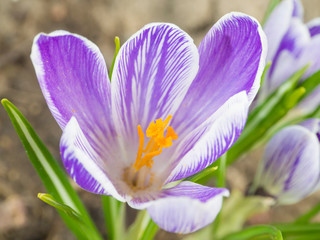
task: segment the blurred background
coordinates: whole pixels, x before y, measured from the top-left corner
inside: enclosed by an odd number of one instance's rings
[[[205,34],[216,21],[225,14],[232,11],[240,11],[255,17],[261,22],[268,3],[267,0],[133,0],[69,0],[63,1],[43,0],[0,0],[0,98],[7,98],[15,104],[27,118],[58,161],[60,160],[58,147],[61,131],[49,111],[43,98],[29,57],[34,36],[40,32],[50,32],[59,28],[83,35],[97,44],[104,55],[108,68],[111,64],[114,51],[114,37],[119,36],[122,43],[145,24],[152,22],[172,22],[190,34],[198,45]],[[61,240],[76,239],[68,231],[53,208],[37,199],[37,193],[45,191],[22,146],[4,110],[1,106],[0,111],[0,239]],[[228,170],[228,186],[244,190],[252,179],[257,162],[261,155],[261,149],[257,149],[238,162]],[[315,203],[320,201],[320,194],[309,197],[296,205],[285,207],[275,207],[271,212],[254,217],[247,223],[265,223],[273,220],[279,222],[292,220],[296,216],[310,208]],[[99,196],[87,193],[76,187],[102,233],[106,236]],[[320,15],[320,0],[303,0],[305,11],[305,22]],[[156,239],[180,239],[177,235],[159,232]]]

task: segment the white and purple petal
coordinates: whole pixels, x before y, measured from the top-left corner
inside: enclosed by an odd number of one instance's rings
[[[198,70],[199,55],[192,39],[183,31],[173,24],[157,23],[147,25],[130,38],[121,48],[116,59],[112,80],[112,108],[115,121],[119,127],[119,132],[121,136],[130,141],[137,141],[138,137],[137,132],[137,126],[141,125],[143,130],[145,131],[150,122],[154,121],[159,118],[165,119],[169,114],[173,115],[179,106],[185,95]]]
[[[299,19],[296,18],[291,20],[289,27],[286,33],[283,37],[281,43],[280,43],[276,52],[272,59],[272,64],[268,72],[268,80],[266,84],[262,90],[264,91],[266,95],[272,92],[282,84],[286,80],[293,74],[305,66],[311,61],[310,56],[303,58],[303,53],[310,44],[311,40],[309,31],[305,24]]]
[[[208,33],[199,46],[200,62],[199,71],[179,109],[173,117],[171,124],[180,138],[176,141],[178,151],[175,155],[177,160],[171,165],[175,167],[179,164],[170,178],[176,180],[191,175],[207,166],[218,158],[231,146],[241,133],[247,116],[248,107],[256,94],[259,87],[261,75],[265,64],[266,48],[266,40],[258,21],[246,15],[238,13],[232,13],[223,17]],[[191,153],[184,157],[189,151]],[[197,142],[201,142],[201,146]]]
[[[313,37],[319,34],[320,34],[320,18],[316,18],[307,23],[307,26],[309,30],[311,37]]]
[[[43,94],[54,117],[63,130],[66,125],[72,116],[76,117],[79,124],[87,136],[103,131],[107,135],[114,135],[111,118],[110,83],[105,62],[101,53],[96,45],[84,37],[64,31],[56,31],[49,34],[40,34],[35,37],[32,49],[31,57]]]
[[[280,2],[274,10],[273,10],[264,26],[264,31],[267,37],[268,41],[268,50],[267,61],[273,61],[274,56],[275,56],[280,44],[288,29],[290,25],[293,15],[294,9],[294,5],[295,5],[293,0],[285,0]]]
[[[166,231],[184,234],[193,232],[198,230],[213,222],[220,210],[222,205],[223,197],[229,196],[229,190],[222,188],[213,188],[200,185],[190,182],[183,182],[172,188],[163,190],[161,197],[151,202],[151,203],[147,210],[154,222]]]
[[[297,202],[312,193],[318,181],[320,173],[320,147],[318,138],[316,134],[305,127],[296,125],[284,128],[273,137],[267,145],[263,159],[260,162],[254,184],[255,188],[261,188],[266,192],[276,198],[279,204],[291,204]]]
[[[116,168],[116,163],[114,166],[108,165],[109,169],[104,169],[103,161],[101,163],[101,157],[91,146],[80,127],[75,117],[72,117],[65,127],[61,138],[60,145],[61,158],[67,171],[71,177],[79,186],[88,191],[93,193],[107,195],[111,195],[120,201],[124,201],[124,198],[118,193],[113,184],[108,177],[107,170],[114,173],[120,170]],[[108,157],[106,154],[104,158]]]
[[[174,159],[178,159],[179,162],[167,180],[169,182],[185,178],[198,172],[210,165],[230,148],[240,135],[246,122],[249,102],[246,92],[243,91],[232,97],[202,124],[195,129],[187,136],[181,145],[177,147],[177,153],[181,154]]]

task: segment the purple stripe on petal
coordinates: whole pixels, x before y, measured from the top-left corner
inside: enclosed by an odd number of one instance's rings
[[[293,0],[294,4],[294,6],[292,16],[295,17],[302,19],[303,19],[304,11],[303,6],[300,0]]]
[[[268,193],[276,197],[278,202],[281,204],[291,204],[300,200],[304,197],[312,193],[319,178],[320,172],[320,156],[319,141],[315,134],[314,134],[302,126],[290,126],[280,131],[271,139],[266,148],[263,160],[260,162],[255,181],[255,186],[264,188],[263,189]]]
[[[35,37],[32,49],[31,58],[34,65],[39,82],[45,98],[52,113],[59,125],[63,129],[73,115],[76,117],[86,136],[97,135],[101,131],[108,135],[115,135],[112,125],[110,114],[111,109],[110,94],[110,84],[104,59],[97,46],[85,38],[65,31],[56,31],[49,34],[40,34]]]
[[[264,66],[265,61],[266,47],[265,37],[258,22],[246,15],[236,13],[232,13],[225,16],[216,23],[205,37],[199,47],[200,61],[199,71],[179,109],[172,120],[172,126],[178,134],[187,134],[205,121],[231,97],[242,91],[246,91],[250,103],[255,95],[259,87],[260,79]]]
[[[177,27],[171,24],[155,23],[146,26],[129,39],[121,48],[117,57],[113,74],[112,83],[112,103],[115,120],[121,128],[119,130],[123,136],[133,136],[132,141],[137,141],[138,137],[137,132],[137,127],[140,123],[144,131],[151,122],[159,118],[165,119],[170,113],[172,116],[180,104],[197,72],[199,59],[197,50],[192,40],[187,34]]]
[[[124,201],[123,197],[119,195],[119,194],[111,182],[103,169],[98,166],[99,158],[98,154],[93,150],[88,141],[85,137],[76,119],[73,116],[66,126],[63,132],[60,143],[60,148],[62,160],[67,171],[70,175],[73,180],[81,187],[86,190],[93,193],[107,195],[111,195],[116,198],[120,201]]]
[[[167,180],[169,182],[185,178],[200,171],[211,164],[230,148],[240,135],[247,119],[247,115],[249,104],[248,98],[246,92],[242,92],[232,97],[205,122],[189,133],[177,148],[176,154],[181,154],[173,158],[178,160],[171,166],[176,166]]]
[[[300,19],[292,19],[292,20],[288,29],[281,42],[273,59],[272,60],[272,64],[270,69],[268,73],[270,78],[270,76],[272,76],[274,70],[277,65],[279,58],[280,54],[284,51],[287,51],[291,53],[291,55],[297,58],[301,55],[301,53],[305,47],[310,41],[310,35],[308,29],[303,23]],[[285,79],[282,80],[277,78],[276,85],[271,87],[272,86],[268,86],[271,92],[282,83]]]
[[[147,210],[154,222],[158,224],[163,229],[170,232],[180,233],[184,234],[196,231],[204,227],[212,222],[220,211],[222,204],[223,196],[229,196],[229,193],[227,189],[212,188],[200,185],[190,182],[182,182],[174,187],[169,189],[163,190],[161,198],[157,199],[151,203]]]
[[[319,34],[320,34],[320,18],[316,18],[307,23],[307,27],[308,26],[311,37],[313,37]]]
[[[285,0],[280,2],[274,10],[273,10],[263,28],[268,40],[268,50],[267,61],[272,61],[278,49],[283,37],[286,33],[290,25],[291,20],[292,20],[294,9],[294,1],[292,0]]]
[[[193,174],[207,166],[214,161],[230,147],[238,137],[242,130],[247,114],[247,110],[258,89],[265,61],[266,47],[265,37],[258,22],[247,15],[233,13],[225,16],[211,29],[202,42],[199,48],[200,58],[200,64],[199,71],[186,96],[172,120],[171,124],[179,136],[177,150],[175,154],[173,167],[188,153],[171,175],[170,179],[179,179],[184,176]],[[203,143],[194,146],[198,142]]]

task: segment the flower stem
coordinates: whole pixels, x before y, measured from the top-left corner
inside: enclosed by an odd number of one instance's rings
[[[102,201],[105,219],[108,235],[108,239],[112,240],[123,239],[123,237],[125,233],[125,204],[122,203],[110,196],[102,196]]]
[[[147,226],[146,227],[140,240],[150,240],[154,239],[154,237],[156,234],[159,228],[152,220],[151,217],[150,219]]]

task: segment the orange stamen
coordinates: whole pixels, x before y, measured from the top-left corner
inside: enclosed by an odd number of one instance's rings
[[[155,121],[150,123],[146,131],[146,136],[151,138],[148,143],[145,149],[143,149],[144,143],[144,134],[140,125],[138,125],[139,145],[136,161],[133,166],[135,169],[137,171],[144,166],[151,168],[153,163],[153,157],[162,154],[162,148],[170,147],[172,144],[172,140],[177,140],[178,136],[174,131],[172,127],[168,127],[167,126],[172,117],[170,114],[164,121],[160,118]],[[166,134],[164,137],[164,132],[166,130]],[[167,131],[166,128],[167,127]]]

